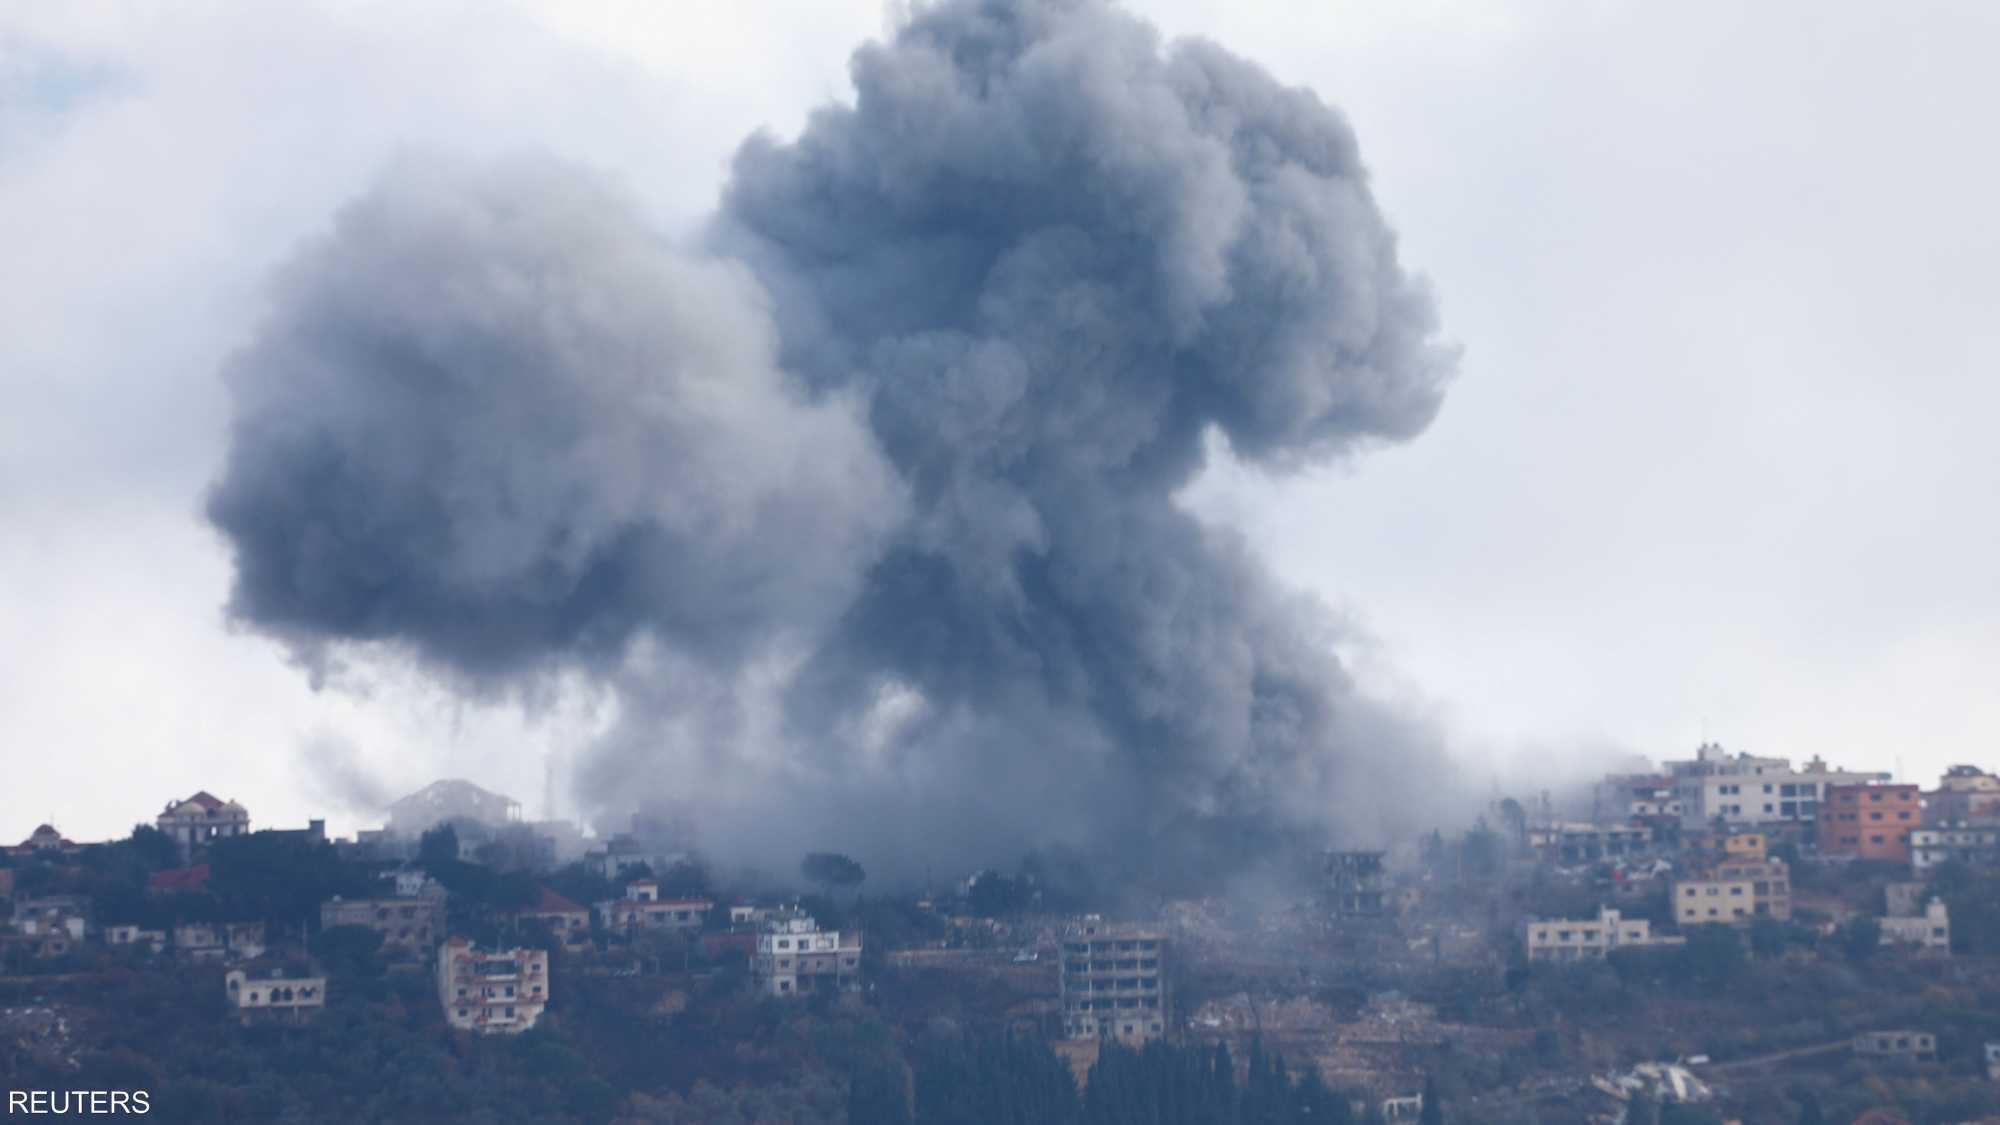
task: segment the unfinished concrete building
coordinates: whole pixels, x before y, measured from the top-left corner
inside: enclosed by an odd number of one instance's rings
[[[1089,916],[1066,931],[1062,943],[1061,993],[1064,1036],[1071,1039],[1101,1039],[1136,1045],[1164,1036],[1169,1015],[1164,970],[1167,943],[1161,930],[1149,927],[1106,923]]]
[[[1341,917],[1369,917],[1382,915],[1385,909],[1386,887],[1384,868],[1385,853],[1381,851],[1334,851],[1327,853],[1324,868],[1326,894],[1333,913]]]

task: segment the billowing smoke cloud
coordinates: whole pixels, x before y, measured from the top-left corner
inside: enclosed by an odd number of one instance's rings
[[[1279,842],[1371,837],[1437,789],[1441,767],[1425,729],[1360,695],[1331,652],[1339,629],[1318,606],[1278,590],[1239,542],[1197,523],[1174,503],[1218,432],[1238,457],[1284,469],[1422,431],[1452,370],[1427,293],[1401,269],[1348,128],[1336,112],[1208,43],[1161,46],[1151,27],[1097,0],[957,0],[921,10],[893,39],[855,54],[856,103],[820,110],[795,142],[747,142],[699,258],[667,249],[620,199],[581,174],[547,167],[398,169],[284,274],[272,319],[231,371],[240,412],[229,466],[209,509],[238,552],[234,614],[314,655],[330,644],[387,641],[474,683],[580,664],[616,686],[623,716],[582,775],[587,797],[609,809],[650,791],[705,797],[707,840],[846,847],[903,870],[1050,842],[1073,844],[1160,879],[1227,870]]]
[[[227,471],[209,499],[209,516],[237,548],[233,613],[314,653],[327,639],[400,642],[441,668],[480,678],[534,669],[555,660],[618,661],[635,635],[657,630],[733,663],[783,630],[808,626],[849,599],[899,506],[898,487],[848,401],[803,402],[774,365],[775,336],[763,294],[742,266],[672,252],[618,193],[578,170],[532,161],[481,169],[407,161],[338,218],[332,237],[304,250],[277,282],[273,315],[228,373],[238,409]]]

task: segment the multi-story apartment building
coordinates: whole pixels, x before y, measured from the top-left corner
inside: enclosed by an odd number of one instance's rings
[[[1814,825],[1825,793],[1830,786],[1889,780],[1886,773],[1845,771],[1829,767],[1817,757],[1796,770],[1788,758],[1730,755],[1720,745],[1705,743],[1697,749],[1696,759],[1665,763],[1675,780],[1675,794],[1682,807],[1682,825],[1695,830],[1720,820],[1725,826],[1785,824]]]
[[[1830,786],[1820,810],[1816,835],[1820,855],[1903,863],[1909,862],[1910,833],[1922,825],[1923,809],[1919,787],[1912,784],[1845,784]]]
[[[1091,916],[1070,928],[1063,936],[1060,979],[1064,1034],[1071,1039],[1109,1039],[1131,1045],[1162,1037],[1168,1021],[1168,995],[1165,983],[1166,939],[1161,931],[1147,927],[1111,925]]]
[[[442,933],[444,921],[444,903],[442,899],[428,896],[416,898],[333,899],[321,905],[321,929],[344,925],[366,926],[382,936],[384,949],[410,954],[427,955]]]
[[[225,993],[240,1022],[247,1026],[256,1022],[306,1022],[324,1010],[327,980],[324,976],[292,975],[282,966],[233,969],[225,975]]]
[[[1543,860],[1554,863],[1575,864],[1645,854],[1653,849],[1654,835],[1652,828],[1646,825],[1618,824],[1602,825],[1580,822],[1560,822],[1529,827],[1527,844]]]
[[[156,827],[175,842],[184,860],[189,860],[214,841],[249,833],[250,816],[245,807],[232,800],[224,801],[203,790],[184,800],[169,801],[156,819]]]
[[[1598,918],[1590,920],[1551,920],[1531,919],[1523,924],[1524,944],[1529,961],[1568,962],[1604,958],[1612,949],[1666,946],[1684,944],[1686,939],[1676,936],[1653,936],[1648,920],[1624,918],[1618,910],[1601,907]]]
[[[1982,824],[1961,822],[1911,829],[1909,844],[1910,867],[1913,873],[1924,873],[1946,862],[1955,862],[1977,866],[2000,865],[2000,823],[1990,820]]]
[[[437,962],[437,986],[448,1025],[485,1034],[517,1033],[532,1028],[546,1008],[551,992],[547,951],[529,948],[481,951],[464,937],[452,936],[439,947]]]
[[[1374,916],[1384,913],[1386,888],[1384,863],[1385,853],[1381,851],[1358,850],[1354,851],[1333,851],[1326,854],[1324,866],[1327,900],[1337,916]]]
[[[1701,924],[1746,924],[1754,915],[1754,881],[1746,878],[1727,878],[1717,875],[1676,880],[1672,890],[1675,922],[1683,927]]]
[[[751,959],[752,981],[757,992],[778,997],[859,991],[861,984],[862,935],[851,931],[821,930],[814,918],[797,912],[769,919],[756,937]]]
[[[1725,860],[1709,872],[1674,881],[1672,896],[1675,920],[1682,926],[1713,923],[1744,924],[1759,916],[1788,921],[1792,913],[1789,868],[1779,859],[1754,860],[1735,858]]]
[[[1782,922],[1792,917],[1791,889],[1789,868],[1782,860],[1772,857],[1757,859],[1730,856],[1715,867],[1716,876],[1727,879],[1748,879],[1751,883],[1753,917],[1769,917]]]

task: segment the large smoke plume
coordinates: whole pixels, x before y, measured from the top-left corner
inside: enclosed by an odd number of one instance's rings
[[[1242,544],[1194,520],[1174,502],[1218,432],[1238,458],[1282,470],[1418,434],[1433,416],[1452,366],[1427,293],[1400,268],[1348,126],[1333,109],[1206,42],[1162,46],[1147,24],[1096,0],[955,0],[920,10],[894,38],[855,53],[855,103],[819,110],[795,142],[755,137],[740,150],[717,217],[691,248],[670,245],[596,177],[544,161],[485,168],[405,161],[282,272],[269,319],[229,370],[238,410],[229,462],[208,509],[237,552],[233,615],[284,639],[309,661],[368,642],[409,651],[454,682],[485,689],[581,669],[616,695],[620,718],[580,775],[585,799],[608,811],[655,794],[698,797],[711,843],[847,847],[895,871],[1062,843],[1161,879],[1224,872],[1280,842],[1370,838],[1436,790],[1442,763],[1425,728],[1360,694],[1331,652],[1339,627],[1308,599],[1278,590]]]

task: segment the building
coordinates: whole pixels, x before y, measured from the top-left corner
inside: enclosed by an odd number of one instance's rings
[[[247,960],[261,957],[266,950],[265,927],[262,922],[229,922],[225,923],[192,923],[177,925],[171,931],[173,948],[180,955],[196,959],[214,959]]]
[[[2000,822],[1988,820],[1984,822],[1934,822],[1932,826],[1911,829],[1909,842],[1910,866],[1913,873],[1922,874],[1950,861],[1975,866],[2000,865]]]
[[[1762,832],[1737,832],[1725,837],[1722,842],[1722,851],[1726,858],[1753,860],[1761,861],[1766,858],[1768,851],[1768,837]]]
[[[15,874],[12,868],[0,868],[0,898],[9,899],[13,898]]]
[[[1946,823],[2000,817],[2000,778],[1971,765],[1957,765],[1949,768],[1941,778],[1937,789],[1926,795],[1926,818]]]
[[[1684,828],[1698,829],[1718,821],[1727,826],[1783,824],[1814,825],[1827,787],[1889,780],[1887,773],[1843,771],[1829,767],[1817,757],[1796,770],[1788,759],[1739,753],[1732,756],[1717,744],[1703,743],[1694,759],[1665,763],[1673,780]]]
[[[567,948],[579,948],[589,943],[591,912],[587,909],[544,886],[539,888],[537,902],[515,913],[516,921],[532,921],[541,925]]]
[[[51,824],[41,824],[19,845],[5,850],[16,856],[29,857],[40,855],[61,855],[74,854],[82,849],[79,845],[65,837]]]
[[[1891,917],[1914,917],[1922,914],[1926,899],[1924,882],[1891,882],[1884,887],[1884,915]]]
[[[552,991],[546,950],[522,948],[481,952],[466,938],[454,936],[443,943],[438,952],[437,979],[440,999],[449,1026],[488,1034],[517,1033],[533,1027],[545,1009]]]
[[[1165,981],[1166,939],[1161,931],[1147,927],[1110,925],[1092,916],[1069,928],[1063,937],[1060,983],[1064,1036],[1071,1039],[1103,1039],[1134,1045],[1162,1037],[1167,1026],[1169,1001]]]
[[[1528,845],[1543,861],[1565,864],[1589,863],[1610,858],[1622,858],[1646,853],[1652,849],[1654,835],[1651,827],[1644,825],[1601,825],[1585,822],[1558,822],[1530,827],[1528,831]]]
[[[1923,809],[1919,787],[1912,784],[1843,784],[1830,786],[1820,810],[1816,837],[1820,855],[1908,864],[1911,832],[1922,825]]]
[[[1632,775],[1609,775],[1597,786],[1594,798],[1597,820],[1601,823],[1627,823],[1644,822],[1669,817],[1678,819],[1683,811],[1671,775],[1636,774]]]
[[[1789,869],[1783,861],[1773,858],[1758,860],[1732,858],[1723,860],[1711,870],[1674,881],[1672,895],[1675,921],[1682,926],[1713,923],[1744,924],[1759,916],[1788,921],[1792,913]]]
[[[821,930],[814,918],[797,912],[768,920],[757,935],[750,962],[754,987],[760,993],[780,997],[859,991],[861,984],[862,935],[854,932]]]
[[[1984,1046],[1984,1052],[1986,1072],[1989,1080],[2000,1081],[2000,1042],[1986,1042]]]
[[[90,928],[89,902],[80,897],[67,894],[17,899],[10,913],[12,927],[17,935],[24,940],[32,955],[42,958],[60,957],[74,952],[83,942]]]
[[[1716,866],[1716,873],[1725,879],[1749,879],[1752,884],[1753,916],[1769,917],[1782,922],[1792,917],[1791,884],[1788,866],[1781,860],[1774,858],[1756,859],[1729,857]]]
[[[658,884],[649,878],[628,882],[624,898],[601,901],[594,907],[606,930],[623,933],[651,930],[699,931],[715,904],[706,898],[660,898]]]
[[[1652,936],[1649,922],[1643,919],[1626,919],[1615,909],[1601,908],[1597,919],[1580,921],[1531,919],[1523,924],[1524,947],[1530,961],[1562,962],[1601,959],[1614,949],[1670,946],[1686,944],[1682,936]]]
[[[1728,877],[1718,874],[1676,880],[1672,890],[1675,921],[1682,927],[1703,924],[1747,924],[1755,915],[1754,880],[1739,876]]]
[[[1886,916],[1878,920],[1881,943],[1885,945],[1907,945],[1926,951],[1950,952],[1950,927],[1948,906],[1940,899],[1932,898],[1920,914]]]
[[[1384,851],[1352,851],[1335,851],[1327,853],[1324,868],[1328,900],[1335,915],[1348,917],[1381,915],[1385,900]]]
[[[443,899],[432,897],[409,898],[347,899],[337,897],[321,905],[321,930],[343,925],[364,926],[382,935],[384,949],[422,955],[427,954],[442,934],[444,919]]]
[[[305,1023],[324,1010],[328,979],[322,975],[294,974],[284,966],[240,967],[225,974],[225,994],[241,1023],[246,1026],[260,1022]]]
[[[115,947],[144,947],[154,954],[162,953],[167,946],[168,934],[162,930],[147,929],[135,924],[118,924],[104,927],[102,933],[106,944]]]
[[[149,876],[145,893],[149,896],[160,896],[184,893],[198,893],[205,890],[211,874],[210,864],[203,863],[197,865],[164,869],[153,873]]]
[[[215,840],[243,835],[249,832],[250,817],[246,809],[235,801],[223,801],[203,790],[184,800],[168,802],[156,819],[156,827],[174,841],[184,860],[188,860]]]
[[[1853,1039],[1852,1049],[1856,1055],[1899,1058],[1915,1061],[1935,1060],[1936,1054],[1936,1036],[1931,1033],[1907,1030],[1889,1030],[1862,1033]]]
[[[388,808],[389,822],[385,830],[396,836],[414,840],[439,825],[473,823],[497,826],[521,821],[521,804],[506,795],[490,792],[464,779],[445,779],[433,783],[423,789],[395,801]]]

